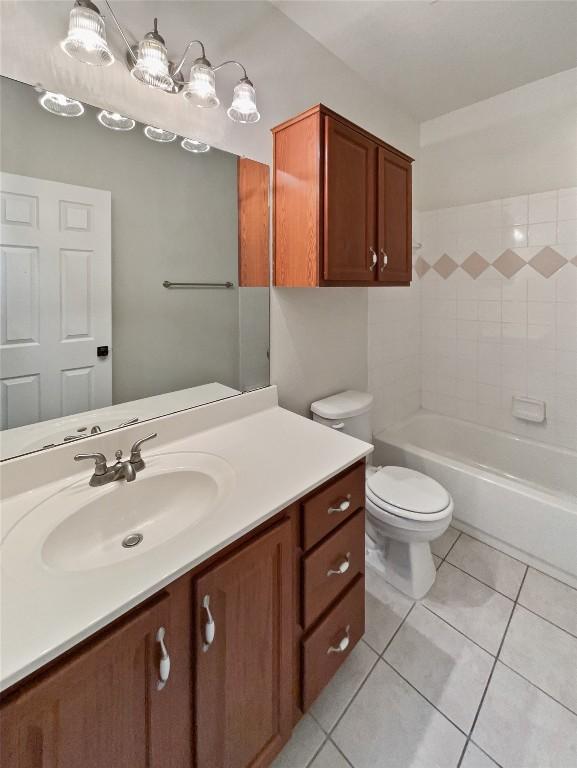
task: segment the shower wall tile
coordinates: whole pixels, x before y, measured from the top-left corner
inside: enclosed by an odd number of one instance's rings
[[[423,267],[419,268],[421,340],[420,365],[422,407],[558,445],[577,448],[577,187],[422,213],[420,217]],[[545,399],[547,416],[545,424],[532,424],[515,419],[511,412],[513,396],[522,395]]]

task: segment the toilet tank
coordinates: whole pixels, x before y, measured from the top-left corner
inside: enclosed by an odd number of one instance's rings
[[[371,410],[373,399],[372,395],[368,393],[348,390],[314,402],[310,405],[314,420],[334,429],[362,440],[368,443],[372,443],[371,416]]]

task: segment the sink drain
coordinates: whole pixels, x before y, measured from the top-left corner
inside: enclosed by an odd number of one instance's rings
[[[140,533],[130,533],[124,538],[122,542],[122,546],[126,548],[131,548],[136,546],[141,543],[143,539],[143,535]]]

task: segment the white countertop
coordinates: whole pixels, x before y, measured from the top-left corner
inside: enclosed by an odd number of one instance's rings
[[[348,466],[371,453],[371,445],[346,436],[276,406],[276,387],[269,388],[149,422],[145,432],[156,430],[160,435],[156,446],[143,451],[144,458],[176,451],[198,451],[216,455],[228,462],[235,472],[234,489],[215,511],[183,533],[152,550],[107,567],[71,573],[49,568],[39,558],[30,558],[15,579],[2,558],[0,688],[5,689],[80,642],[209,557]],[[13,495],[3,497],[1,554],[5,555],[11,540],[3,541],[14,525],[42,501],[85,474],[87,483],[92,469],[73,465],[74,446],[66,445],[40,454],[3,463],[3,487]],[[83,450],[104,450],[108,455],[115,439],[122,447],[143,434],[143,425],[92,438],[90,446],[83,442]],[[26,491],[26,477],[55,480]],[[53,461],[53,476],[45,462]],[[69,465],[71,474],[63,473]]]

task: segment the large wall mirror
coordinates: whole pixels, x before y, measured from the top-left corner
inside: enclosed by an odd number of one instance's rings
[[[156,126],[146,126],[86,104],[70,103],[4,76],[0,82],[1,293],[0,403],[2,459],[76,440],[132,422],[171,413],[269,384],[269,330],[268,167],[177,136]],[[66,118],[54,112],[70,110]]]

